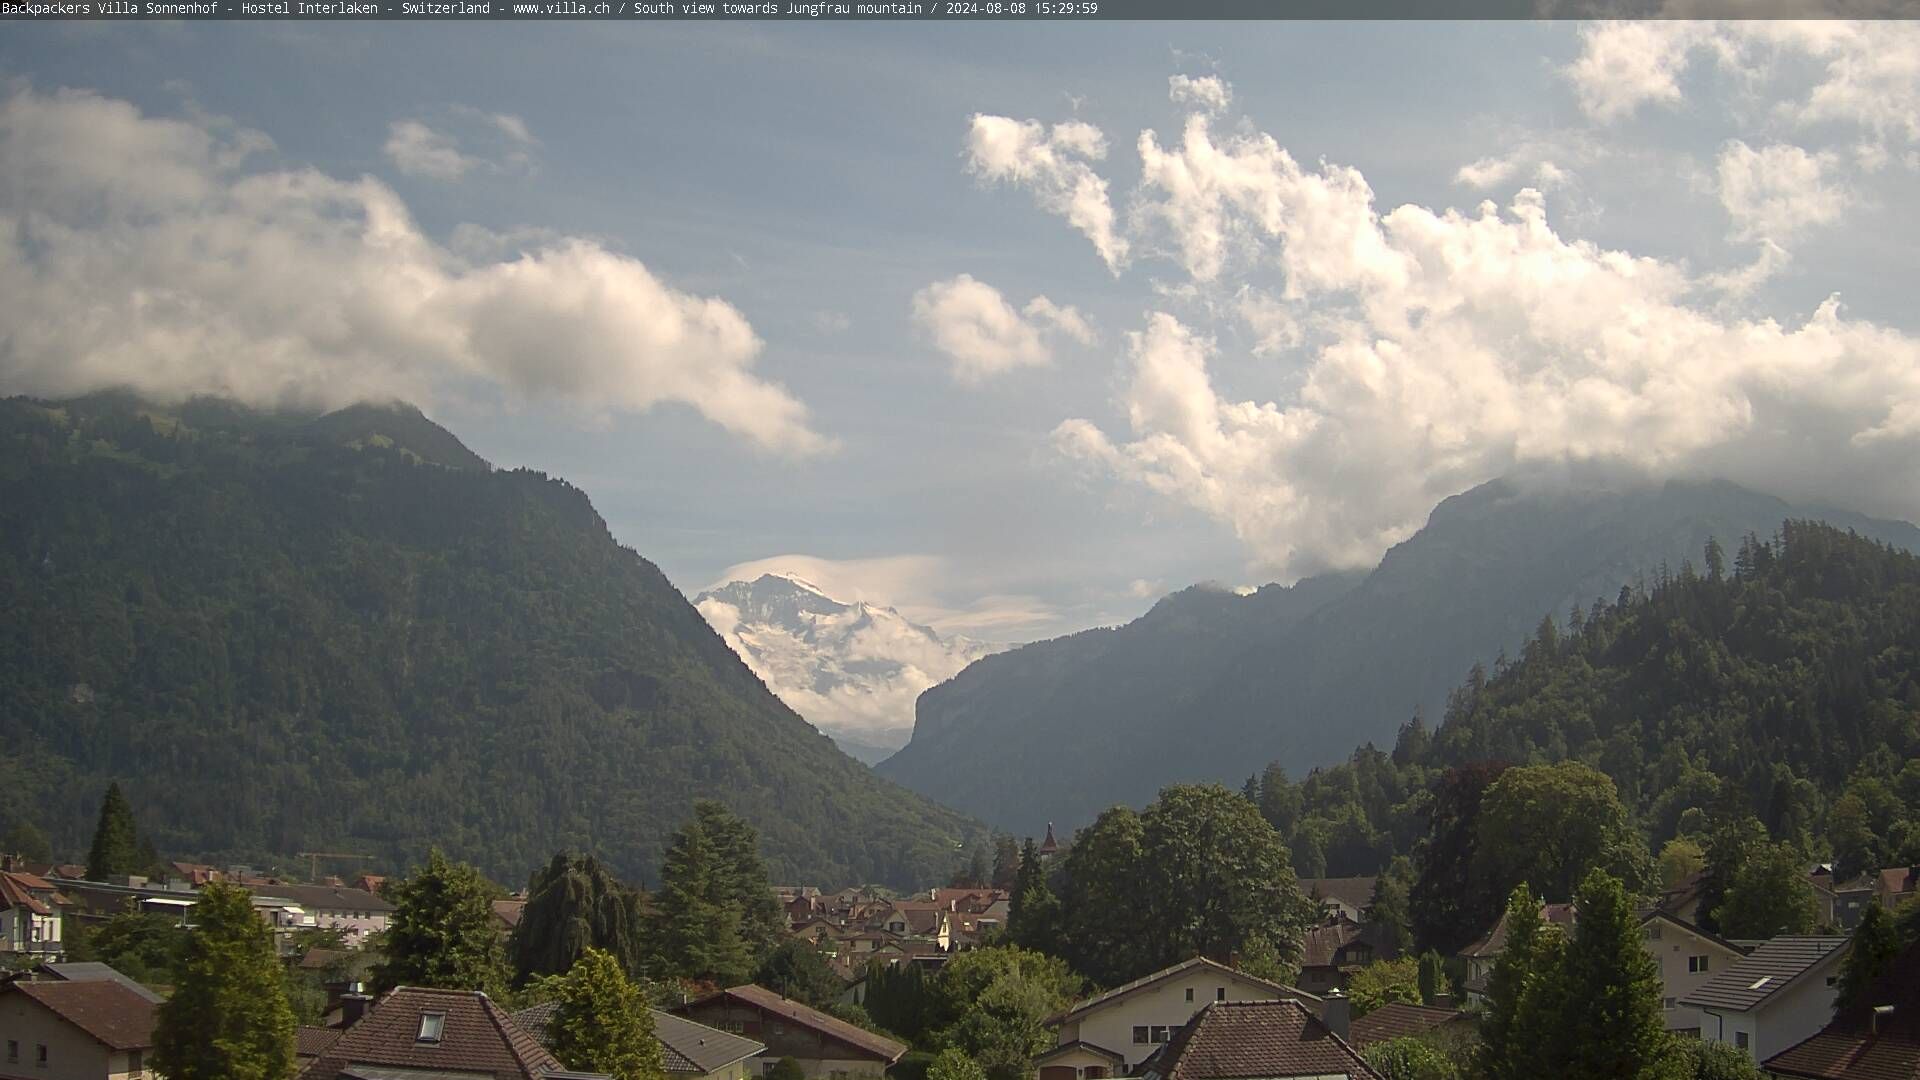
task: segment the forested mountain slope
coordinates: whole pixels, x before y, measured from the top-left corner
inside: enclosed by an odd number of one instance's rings
[[[1545,614],[1615,596],[1623,585],[1700,558],[1706,539],[1772,534],[1786,518],[1821,518],[1910,549],[1920,545],[1920,531],[1910,525],[1803,507],[1724,483],[1684,483],[1570,492],[1494,482],[1442,502],[1421,532],[1389,551],[1377,568],[1360,579],[1310,579],[1288,591],[1270,587],[1248,597],[1182,594],[1127,626],[1031,645],[978,662],[921,697],[913,742],[879,767],[883,775],[1007,828],[1034,834],[1048,821],[1077,826],[1113,803],[1143,804],[1165,783],[1193,779],[1240,782],[1254,764],[1276,759],[1294,774],[1343,760],[1361,742],[1387,743],[1416,710],[1436,717],[1468,668],[1520,647]]]
[[[1440,727],[1404,726],[1390,752],[1367,745],[1342,764],[1290,782],[1275,769],[1250,786],[1270,820],[1290,837],[1300,873],[1372,873],[1425,834],[1432,783],[1447,769],[1477,763],[1533,764],[1579,759],[1609,774],[1655,850],[1678,831],[1687,812],[1728,804],[1758,817],[1774,837],[1833,854],[1852,872],[1920,858],[1920,556],[1821,524],[1788,520],[1773,540],[1739,539],[1689,567],[1559,620],[1544,621],[1513,658],[1489,670],[1477,665],[1453,694]]]
[[[63,403],[0,401],[0,804],[0,825],[31,819],[67,850],[82,849],[107,780],[119,778],[158,849],[185,855],[263,857],[312,850],[370,853],[392,868],[423,857],[430,842],[506,881],[518,881],[562,847],[595,852],[625,877],[651,879],[666,836],[702,794],[723,800],[759,828],[773,875],[810,882],[919,884],[950,872],[956,843],[980,835],[980,826],[872,775],[774,698],[652,563],[616,543],[582,491],[534,471],[495,471],[411,407],[358,407],[321,417],[258,413],[214,400],[161,411],[116,394]]]

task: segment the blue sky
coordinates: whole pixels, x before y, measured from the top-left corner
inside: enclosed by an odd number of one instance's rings
[[[414,398],[496,464],[548,470],[585,488],[617,534],[691,593],[736,567],[779,557],[840,593],[892,603],[942,629],[1017,641],[1133,617],[1162,592],[1204,579],[1244,585],[1375,560],[1447,494],[1515,470],[1716,475],[1910,517],[1919,423],[1910,197],[1919,168],[1913,28],[1514,23],[1420,24],[25,25],[0,38],[0,223],[35,242],[0,248],[0,275],[33,323],[0,352],[0,392],[60,393],[119,378],[160,393],[214,390],[271,402],[399,393]],[[178,252],[172,220],[238,261],[304,258],[371,284],[302,303],[313,278],[248,280],[288,308],[292,329]],[[120,340],[45,295],[95,281],[105,305],[175,304],[165,333]],[[1049,178],[1098,178],[1127,256],[1112,267],[1048,189]],[[407,217],[402,255],[376,245],[358,225],[378,205]],[[1213,80],[1227,101],[1171,100],[1174,75]],[[122,208],[123,187],[178,171],[180,184]],[[152,256],[91,262],[118,244]],[[373,292],[421,292],[389,310]]]

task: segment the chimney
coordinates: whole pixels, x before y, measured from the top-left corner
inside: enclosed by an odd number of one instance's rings
[[[1875,1037],[1879,1036],[1892,1021],[1895,1010],[1895,1005],[1888,1004],[1873,1007],[1871,1021],[1871,1032]]]
[[[1323,998],[1322,1020],[1331,1031],[1343,1039],[1347,1038],[1350,1030],[1351,1004],[1349,999],[1336,987]]]
[[[1435,992],[1429,1005],[1436,1008],[1453,1008],[1453,997],[1450,991],[1443,990]]]
[[[351,1028],[363,1018],[371,1001],[368,995],[361,993],[349,993],[341,996],[342,1020],[342,1028]]]

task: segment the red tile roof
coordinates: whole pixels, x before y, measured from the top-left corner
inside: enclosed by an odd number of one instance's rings
[[[22,908],[38,915],[51,915],[51,909],[31,893],[34,888],[51,889],[46,883],[35,876],[14,872],[0,872],[0,910],[11,908]]]
[[[546,1073],[564,1069],[558,1061],[482,992],[400,987],[379,999],[361,1020],[346,1031],[298,1074],[300,1080],[332,1080],[354,1065],[491,1074],[497,1080],[537,1080]],[[429,1013],[445,1014],[441,1038],[436,1044],[418,1041],[422,1015]]]
[[[343,1033],[342,1029],[323,1027],[301,1026],[296,1028],[296,1057],[304,1059],[317,1057],[335,1042]]]
[[[153,1003],[120,983],[109,980],[87,981],[21,981],[12,982],[0,992],[12,991],[22,993],[115,1051],[151,1048],[155,1007]]]
[[[899,1060],[910,1047],[868,1031],[756,985],[750,984],[729,988],[669,1010],[676,1015],[685,1015],[703,1005],[724,998],[743,1003],[833,1038],[890,1064]]]
[[[1177,1034],[1144,1074],[1152,1080],[1235,1080],[1346,1076],[1359,1080],[1383,1080],[1350,1045],[1336,1035],[1299,1002],[1279,1001],[1209,1003]]]
[[[1381,1006],[1350,1022],[1349,1042],[1360,1050],[1374,1043],[1394,1038],[1418,1035],[1450,1023],[1463,1020],[1467,1015],[1458,1010],[1394,1002]]]

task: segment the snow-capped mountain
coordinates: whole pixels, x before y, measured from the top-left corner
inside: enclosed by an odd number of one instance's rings
[[[956,637],[944,638],[886,606],[837,600],[798,576],[768,573],[752,581],[732,581],[694,597],[697,609],[774,693],[851,755],[870,764],[883,759],[910,740],[916,700],[922,691],[953,676],[974,660],[1010,646]]]

